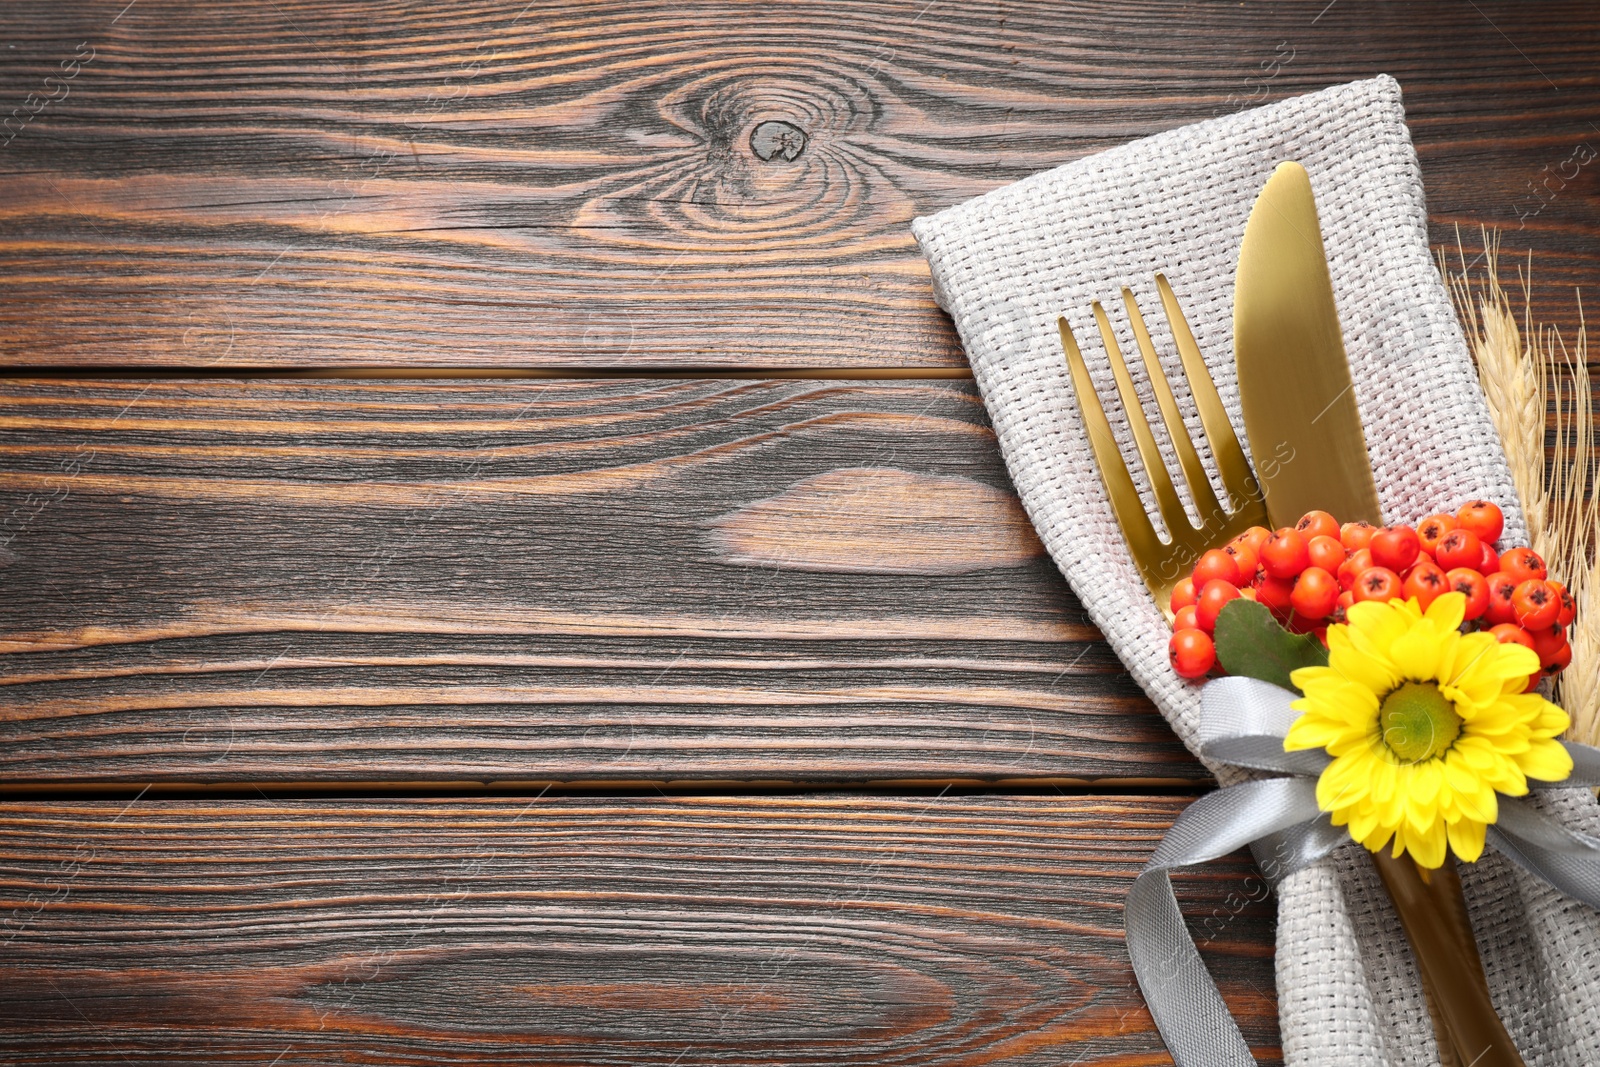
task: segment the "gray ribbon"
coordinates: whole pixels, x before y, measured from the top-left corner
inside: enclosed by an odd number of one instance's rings
[[[1202,692],[1200,754],[1213,761],[1285,776],[1255,780],[1207,794],[1188,807],[1172,825],[1130,891],[1125,908],[1126,943],[1139,986],[1177,1067],[1252,1067],[1255,1061],[1201,958],[1175,899],[1168,872],[1173,868],[1209,862],[1249,844],[1264,875],[1273,885],[1351,842],[1345,827],[1335,827],[1315,803],[1316,778],[1331,760],[1324,751],[1284,752],[1282,739],[1297,714],[1289,705],[1300,695],[1271,684],[1242,676],[1212,680]],[[1524,800],[1498,796],[1499,820],[1487,828],[1486,843],[1567,895],[1600,909],[1600,839],[1571,831]],[[1574,761],[1573,775],[1557,783],[1528,782],[1532,789],[1600,786],[1600,749],[1564,742]]]

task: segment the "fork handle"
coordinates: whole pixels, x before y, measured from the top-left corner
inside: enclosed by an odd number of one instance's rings
[[[1459,878],[1451,856],[1438,870],[1423,872],[1408,855],[1398,858],[1382,851],[1372,854],[1377,870],[1391,897],[1418,966],[1444,1065],[1471,1067],[1524,1067],[1523,1061],[1492,1004],[1482,964],[1470,925]]]

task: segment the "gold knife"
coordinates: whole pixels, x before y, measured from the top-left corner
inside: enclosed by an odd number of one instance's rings
[[[1299,163],[1283,162],[1269,178],[1248,219],[1238,263],[1234,301],[1235,356],[1241,411],[1271,525],[1292,526],[1309,510],[1326,510],[1342,521],[1383,522],[1354,393],[1309,175]],[[1396,859],[1384,851],[1373,856],[1417,960],[1444,1067],[1524,1067],[1493,1007],[1451,859],[1438,871],[1423,870],[1409,856]]]
[[[1309,510],[1326,510],[1343,521],[1365,521],[1381,526],[1381,510],[1364,440],[1309,177],[1300,163],[1280,163],[1262,190],[1247,223],[1238,264],[1234,302],[1234,342],[1242,415],[1273,528],[1292,525]]]

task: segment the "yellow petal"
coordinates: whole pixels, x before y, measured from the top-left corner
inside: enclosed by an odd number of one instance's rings
[[[1464,818],[1447,826],[1447,833],[1450,845],[1457,857],[1466,862],[1474,862],[1479,859],[1484,849],[1486,824],[1473,820]]]
[[[1433,680],[1437,677],[1442,651],[1439,637],[1426,626],[1416,626],[1400,635],[1390,646],[1390,657],[1402,676],[1413,681]]]
[[[1539,738],[1532,741],[1527,751],[1515,757],[1517,765],[1527,776],[1546,781],[1562,781],[1571,774],[1573,763],[1571,756],[1560,743],[1552,739]]]
[[[1466,596],[1461,593],[1452,591],[1437,596],[1425,612],[1425,617],[1442,631],[1458,631],[1464,620],[1466,603]]]

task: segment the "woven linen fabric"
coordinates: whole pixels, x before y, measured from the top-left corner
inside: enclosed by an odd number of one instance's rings
[[[1429,250],[1422,185],[1396,81],[1380,76],[1162,133],[1040,173],[913,223],[914,233],[930,264],[936,297],[957,327],[1018,493],[1046,547],[1127,667],[1185,742],[1194,750],[1200,688],[1179,678],[1167,663],[1168,627],[1128,555],[1092,458],[1058,339],[1057,317],[1066,316],[1079,341],[1126,457],[1135,455],[1090,307],[1097,299],[1105,305],[1126,354],[1138,352],[1119,295],[1127,285],[1140,304],[1196,443],[1203,442],[1152,278],[1159,271],[1169,278],[1242,441],[1231,333],[1234,273],[1248,213],[1278,162],[1298,159],[1311,175],[1358,403],[1386,520],[1411,522],[1479,496],[1494,500],[1506,511],[1508,540],[1527,539],[1509,472],[1448,295]],[[1440,1062],[1409,949],[1369,859],[1350,844],[1279,885],[1277,980],[1284,1054],[1288,1064],[1435,1064]],[[1488,854],[1462,875],[1494,1002],[1530,1067],[1600,1064],[1600,917],[1499,857]],[[1586,790],[1561,790],[1538,802],[1575,829],[1600,833],[1600,814]],[[1212,767],[1224,785],[1240,780],[1241,772]],[[1148,484],[1136,461],[1129,464],[1148,501]],[[1159,428],[1159,416],[1147,391],[1146,414]],[[1137,357],[1130,371],[1147,388]]]

